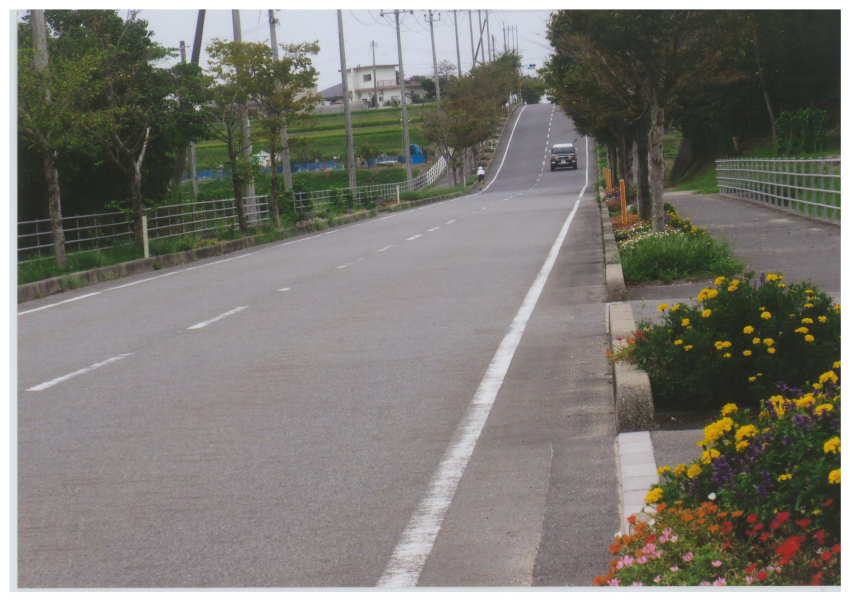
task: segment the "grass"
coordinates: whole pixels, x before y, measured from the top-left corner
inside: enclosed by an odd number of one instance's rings
[[[707,236],[694,237],[683,233],[677,234],[654,235],[620,245],[619,252],[625,280],[630,284],[658,281],[668,282],[685,279],[701,279],[720,276],[730,277],[741,272],[745,266],[738,262],[725,240],[715,240]]]
[[[406,201],[418,200],[436,197],[437,196],[452,194],[458,192],[466,192],[470,190],[462,186],[454,186],[456,187],[444,188],[433,188],[425,190],[404,192],[400,194],[401,200]]]

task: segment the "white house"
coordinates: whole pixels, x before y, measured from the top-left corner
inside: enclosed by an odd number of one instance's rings
[[[401,87],[397,65],[391,65],[360,66],[349,68],[346,73],[347,84],[351,101],[355,103],[360,102],[366,105],[370,104],[371,98],[377,89],[377,94],[379,105],[387,102],[400,101],[401,95]],[[405,80],[405,91],[408,96],[407,102],[411,103],[409,97],[411,93],[424,94],[422,86],[418,83],[412,83]]]

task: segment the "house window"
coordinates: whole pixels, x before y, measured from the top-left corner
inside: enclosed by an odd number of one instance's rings
[[[371,74],[364,74],[363,77],[363,82],[370,82],[372,77]]]

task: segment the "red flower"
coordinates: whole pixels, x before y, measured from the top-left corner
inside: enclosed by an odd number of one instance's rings
[[[646,540],[647,543],[651,543],[655,541],[657,537],[655,534],[654,534],[647,537]]]
[[[754,523],[757,519],[758,518],[756,514],[751,514],[746,519],[748,523]]]
[[[727,540],[723,542],[722,547],[724,548],[728,548],[731,546],[731,542]]]
[[[832,547],[832,551],[835,553],[840,553],[841,548],[840,544],[837,544]]]
[[[819,530],[813,534],[817,541],[822,544],[824,540],[826,535],[824,531],[822,530],[823,529]]]
[[[770,528],[775,530],[781,526],[781,522],[779,520],[775,520],[770,524]]]
[[[756,574],[756,578],[760,581],[764,581],[768,576],[767,572],[762,571]]]
[[[763,525],[763,523],[759,522],[753,528],[754,531],[758,531],[762,529]]]
[[[744,569],[744,572],[748,574],[752,573],[756,568],[756,564],[753,563]]]
[[[812,579],[811,584],[811,585],[815,586],[819,586],[821,582],[820,581],[822,574],[821,572],[817,572]]]
[[[749,536],[753,535],[753,531],[751,530],[745,530],[745,534]]]
[[[759,539],[762,541],[766,541],[768,538],[769,540],[770,534],[768,533],[762,534],[764,535],[759,536]]]
[[[831,558],[833,554],[830,552],[823,552],[825,553],[820,553],[819,555],[822,560],[827,561]]]
[[[802,519],[796,521],[797,525],[801,527],[801,528],[805,528],[812,522],[808,519]]]
[[[776,518],[779,522],[783,522],[789,518],[790,514],[789,512],[785,511],[784,511],[777,514]]]
[[[823,507],[827,507],[831,505],[833,501],[833,499],[829,499],[822,504]]]

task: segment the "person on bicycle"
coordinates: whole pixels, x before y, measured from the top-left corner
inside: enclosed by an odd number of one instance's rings
[[[478,177],[478,179],[479,189],[483,189],[483,185],[485,177],[485,171],[483,165],[479,165],[477,173]]]

